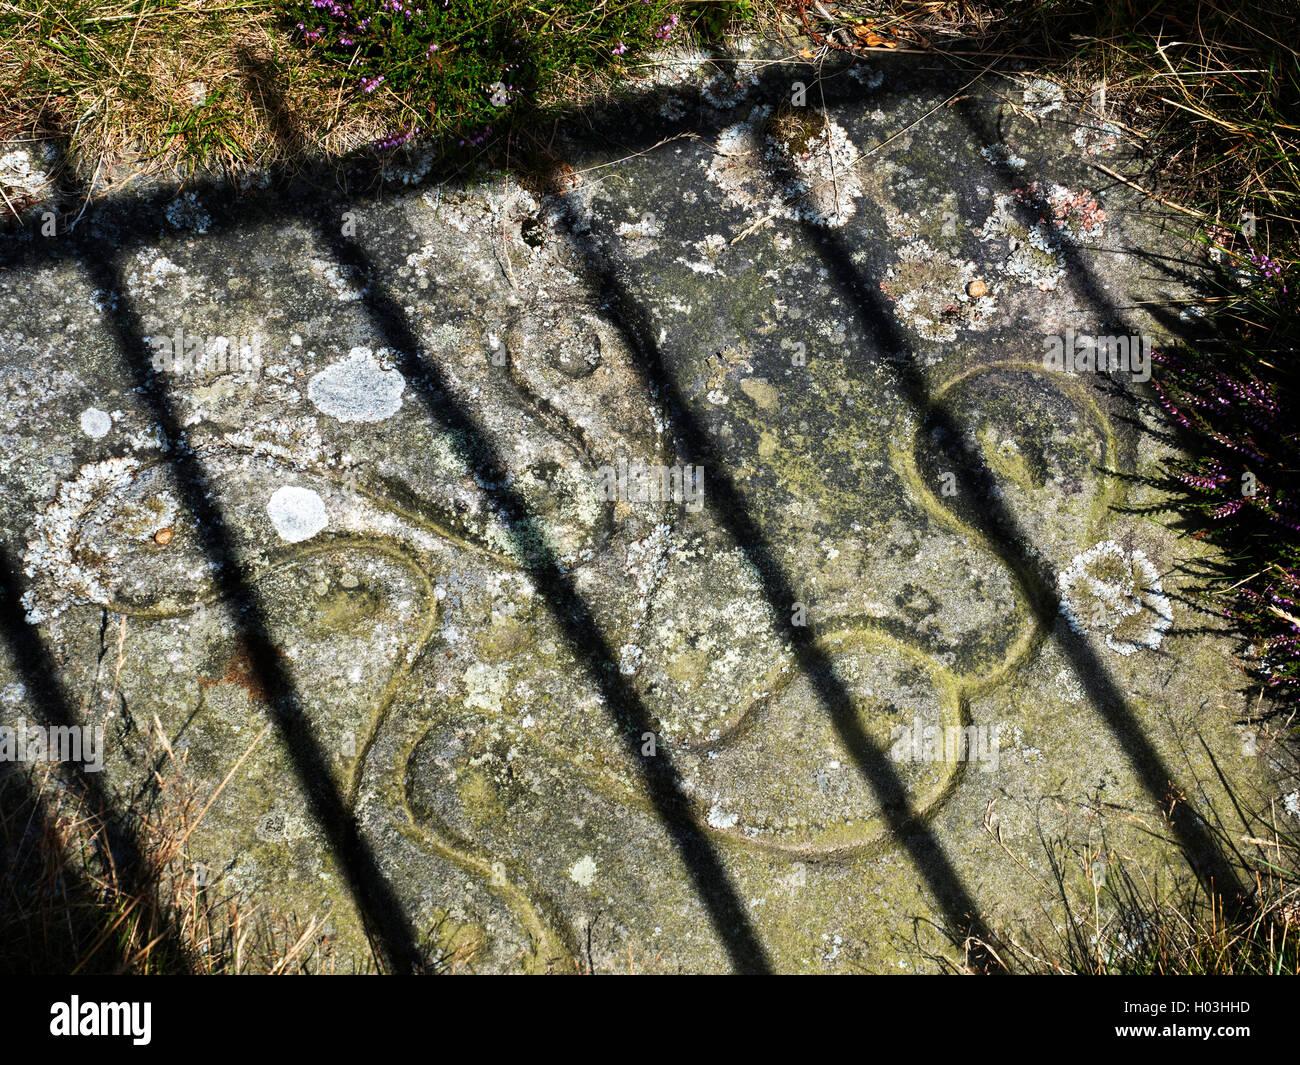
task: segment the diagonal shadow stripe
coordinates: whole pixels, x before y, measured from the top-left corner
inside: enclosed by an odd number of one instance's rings
[[[281,201],[284,212],[312,223],[336,263],[362,279],[362,302],[371,323],[396,356],[397,365],[429,413],[447,431],[460,460],[476,474],[476,479],[520,557],[529,559],[529,573],[558,626],[601,695],[639,772],[656,815],[669,835],[736,971],[762,975],[771,972],[768,958],[718,852],[696,822],[672,756],[662,747],[653,758],[640,754],[643,733],[652,732],[652,718],[634,688],[619,672],[616,656],[587,603],[549,546],[539,547],[532,532],[534,518],[524,498],[507,484],[508,466],[498,454],[485,427],[458,401],[435,361],[428,357],[400,305],[389,295],[371,261],[358,242],[325,220],[341,218],[348,207],[340,200],[285,199]],[[266,107],[273,110],[272,126],[293,145],[299,134],[268,71],[250,57],[245,57],[245,72]]]
[[[45,641],[27,618],[21,603],[22,587],[19,568],[6,547],[0,543],[0,631],[14,667],[24,683],[29,699],[42,715],[46,727],[74,727],[84,725],[60,678],[59,670]],[[137,838],[118,812],[99,775],[88,771],[78,762],[63,762],[60,768],[94,817],[105,829],[109,852],[120,876],[123,893],[130,899],[146,893],[157,899],[160,888],[156,876],[151,874]],[[163,932],[165,952],[168,958],[189,971],[188,960],[175,929],[169,926]],[[93,955],[81,960],[84,965]],[[40,808],[39,797],[33,796]]]
[[[211,564],[215,586],[229,606],[247,651],[251,669],[268,700],[271,717],[288,752],[312,816],[321,829],[338,862],[380,965],[391,972],[419,972],[424,966],[411,925],[330,775],[328,760],[304,713],[299,695],[271,638],[264,606],[246,578],[247,572],[221,509],[218,492],[184,433],[177,411],[161,375],[154,368],[142,323],[122,282],[121,247],[100,237],[77,243],[74,251],[93,285],[110,295],[104,317],[125,367],[142,396],[160,436],[163,451],[174,472],[177,490],[192,519],[202,549]]]
[[[1233,904],[1242,904],[1249,895],[1205,821],[1188,802],[1176,800],[1185,794],[1141,727],[1100,658],[1083,637],[1061,625],[1059,640],[1093,705],[1127,755],[1145,790],[1156,804],[1170,809],[1168,816],[1182,848],[1207,889],[1219,891]],[[1072,277],[1102,320],[1131,335],[1134,331],[1076,245],[1063,236],[1060,247]],[[1043,561],[1033,566],[1029,553],[1022,548],[1017,553],[1025,564],[1021,585],[1041,612],[1039,622],[1049,629],[1058,605],[1053,572]],[[972,135],[989,144],[990,127],[978,109],[978,100],[972,96],[955,102],[956,110]],[[985,496],[989,501],[985,521],[989,527],[1006,526],[1014,545],[1028,542],[1000,500]],[[1052,209],[1044,196],[1028,196],[1019,208],[1023,222],[1052,217]],[[909,363],[908,395],[918,403],[926,398],[922,377],[914,361]],[[992,165],[993,177],[1006,192],[1015,184],[1004,170]],[[870,285],[861,285],[860,291],[872,293]],[[983,474],[991,481],[992,475],[984,465]],[[881,311],[879,297],[871,296]]]
[[[1043,631],[1056,633],[1056,640],[1092,705],[1120,745],[1151,800],[1165,811],[1183,852],[1207,890],[1217,890],[1230,900],[1244,897],[1244,889],[1205,822],[1191,805],[1184,801],[1173,776],[1143,730],[1103,662],[1084,637],[1056,623],[1059,608],[1054,571],[1033,549],[1027,536],[997,492],[993,473],[976,449],[968,444],[962,427],[943,404],[935,400],[910,343],[877,288],[860,274],[840,233],[819,230],[811,221],[802,221],[804,232],[829,272],[834,285],[877,350],[899,353],[889,364],[895,373],[899,391],[921,421],[942,430],[935,444],[975,501],[970,519],[1015,579]],[[774,162],[770,178],[777,189],[796,181],[797,175]],[[1093,280],[1087,287],[1093,300],[1100,298],[1100,285]],[[1032,205],[1033,217],[1051,217],[1041,211],[1046,204]],[[1075,254],[1073,265],[1078,270],[1086,269]],[[969,109],[967,100],[957,105]]]
[[[505,482],[507,467],[494,448],[483,425],[455,399],[435,362],[425,355],[401,308],[384,290],[367,256],[354,241],[336,234],[325,224],[317,229],[338,264],[350,268],[367,283],[363,300],[368,316],[388,348],[399,353],[395,361],[431,416],[447,429],[462,462],[478,474],[476,478],[520,556],[530,559],[529,572],[553,617],[601,695],[625,739],[627,750],[638,766],[656,815],[671,837],[737,971],[760,974],[770,971],[766,954],[717,852],[696,823],[673,759],[662,747],[652,759],[640,755],[641,736],[653,730],[651,717],[637,693],[618,671],[617,658],[584,598],[549,547],[538,548],[531,531],[533,519],[525,500]],[[346,207],[341,202],[323,214],[337,218]]]
[[[565,201],[569,239],[584,258],[592,300],[610,317],[637,358],[635,362],[644,386],[662,402],[680,462],[707,463],[710,485],[704,500],[710,511],[756,571],[777,632],[791,645],[800,670],[811,682],[821,706],[881,806],[883,818],[938,902],[948,926],[944,931],[958,944],[970,939],[970,964],[983,971],[994,971],[995,961],[983,945],[993,940],[973,898],[934,833],[912,807],[905,784],[892,763],[865,731],[853,704],[852,695],[824,650],[817,645],[812,627],[794,625],[791,606],[801,600],[779,562],[763,530],[751,516],[744,498],[720,460],[711,436],[695,417],[659,350],[652,321],[618,275],[617,267],[587,234],[593,232],[570,199]]]

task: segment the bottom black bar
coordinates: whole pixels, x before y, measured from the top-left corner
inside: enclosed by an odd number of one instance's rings
[[[507,990],[498,979],[489,991],[471,983],[344,977],[281,979],[262,977],[192,979],[170,978],[34,978],[6,990],[11,1014],[5,1037],[6,1050],[87,1052],[111,1042],[129,1054],[183,1050],[209,1058],[240,1051],[342,1054],[354,1048],[373,1052],[435,1024],[451,1027],[462,1023],[490,1038],[510,1033],[554,1033],[557,1020],[594,1049],[603,1029],[632,1027],[645,1038],[674,1029],[672,1017],[710,1014],[698,989],[634,994],[588,989],[581,998],[516,982]],[[937,1020],[956,1037],[999,1034],[1024,1046],[1060,1046],[1063,1040],[1077,1051],[1125,1043],[1166,1049],[1198,1043],[1223,1051],[1285,1036],[1292,1029],[1294,985],[1285,981],[1243,977],[1190,979],[1042,977],[966,978],[958,986],[876,976],[865,994],[858,988],[851,1022],[877,1024],[894,1039],[912,1034],[932,1042]],[[738,1023],[713,1024],[718,1044],[743,1041],[755,1018],[756,993],[750,984],[726,1012]],[[849,1020],[829,1010],[822,1023],[827,1032]],[[506,1030],[478,1021],[510,1018]],[[791,991],[780,992],[785,1005]]]

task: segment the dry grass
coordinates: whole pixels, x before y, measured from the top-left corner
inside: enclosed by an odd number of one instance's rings
[[[156,722],[150,786],[120,812],[111,814],[88,805],[83,792],[50,765],[9,769],[0,778],[0,859],[5,872],[0,882],[0,973],[113,973],[270,974],[331,971],[331,957],[321,918],[268,912],[231,893],[188,852],[191,837],[224,783],[202,793],[187,772],[184,755],[178,758]],[[138,868],[122,868],[122,833],[130,833],[139,852]]]
[[[299,0],[254,0],[210,6],[198,0],[0,0],[0,143],[53,141],[97,193],[141,175],[178,175],[200,167],[234,174],[271,167],[291,169],[316,158],[335,159],[418,126],[425,136],[450,134],[477,119],[470,112],[482,103],[462,86],[431,98],[395,87],[398,71],[409,72],[414,60],[395,45],[390,56],[341,55],[317,42],[307,46],[293,27],[303,14]],[[516,20],[538,34],[533,49],[542,68],[521,112],[600,100],[627,71],[603,22],[639,9],[633,1],[593,6],[577,0],[545,4],[546,16],[528,0],[466,0],[460,32],[480,24],[478,6],[506,22]],[[714,25],[708,12],[734,9],[733,0],[655,0],[656,9],[678,10],[696,26]],[[491,80],[503,60],[463,47],[453,83]],[[361,92],[357,80],[364,69],[382,72],[386,62],[393,76],[377,91]],[[564,58],[571,49],[582,61]]]
[[[388,121],[383,100],[358,102],[326,88],[327,72],[313,55],[293,46],[279,27],[283,7],[272,0],[213,6],[187,0],[0,0],[0,141],[57,139],[83,175],[98,174],[97,187],[125,182],[131,175],[182,172],[199,166],[241,170],[301,162],[301,151],[339,156],[380,136]],[[249,59],[273,72],[277,90],[308,140],[291,153],[272,118],[273,111],[249,75]]]
[[[1256,248],[1271,255],[1270,235],[1276,231],[1282,250],[1294,250],[1294,230],[1300,222],[1300,53],[1287,31],[1297,16],[1295,5],[1279,0],[1235,4],[1210,0],[1148,3],[1016,0],[1006,3],[936,2],[932,0],[889,0],[839,4],[813,0],[782,0],[781,9],[788,24],[811,32],[825,48],[864,54],[874,51],[939,51],[976,70],[994,61],[1002,70],[1021,62],[1027,72],[1050,75],[1106,119],[1119,122],[1163,162],[1157,174],[1164,192],[1197,213],[1236,229],[1241,208],[1252,209],[1262,230]]]
[[[1254,889],[1250,903],[1234,905],[1190,887],[1161,885],[1138,864],[1111,850],[1100,847],[1066,856],[1052,852],[1052,883],[1043,885],[1064,902],[1066,916],[1053,937],[1006,935],[994,951],[1008,973],[1099,975],[1300,975],[1300,883],[1297,840],[1273,826],[1266,836],[1246,836],[1235,842],[1256,857],[1242,869]]]

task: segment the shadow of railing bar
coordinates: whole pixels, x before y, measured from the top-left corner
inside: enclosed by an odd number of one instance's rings
[[[566,221],[571,241],[584,260],[592,301],[610,316],[635,358],[635,365],[645,387],[662,402],[680,462],[707,463],[709,485],[704,504],[756,571],[777,632],[790,644],[799,668],[812,684],[822,708],[880,805],[885,824],[907,854],[941,908],[949,925],[948,934],[959,944],[969,943],[971,965],[982,971],[994,970],[993,958],[983,945],[993,941],[975,902],[931,828],[913,809],[904,783],[895,766],[864,731],[848,689],[825,651],[817,645],[813,627],[793,624],[792,606],[804,598],[796,593],[763,532],[749,514],[747,503],[721,462],[709,460],[716,454],[712,439],[692,413],[653,338],[657,332],[600,247],[583,234],[592,231],[569,200]]]
[[[1103,662],[1084,637],[1058,623],[1059,609],[1055,577],[1050,565],[1033,550],[1028,539],[997,490],[996,479],[986,462],[968,442],[962,426],[933,395],[909,342],[877,289],[858,273],[842,235],[802,221],[805,237],[829,272],[832,282],[877,350],[900,353],[889,361],[902,396],[922,424],[940,430],[931,437],[970,498],[975,499],[971,521],[1018,584],[1043,632],[1055,633],[1058,645],[1094,708],[1124,751],[1148,797],[1165,811],[1184,853],[1207,889],[1215,889],[1231,900],[1243,899],[1245,892],[1200,815],[1182,797],[1173,776],[1142,729]],[[1115,310],[1076,253],[1071,264],[1082,276],[1084,290],[1102,314],[1114,320]],[[790,185],[798,176],[774,163],[769,176],[775,189]],[[1045,203],[1029,205],[1034,219],[1052,216]],[[955,104],[964,115],[973,109],[968,98]],[[972,123],[972,131],[979,137],[985,133]]]
[[[26,688],[26,699],[41,716],[46,727],[91,727],[91,723],[75,711],[50,650],[35,626],[28,621],[21,599],[23,592],[19,566],[6,547],[0,543],[0,634],[9,652],[10,662]],[[128,901],[149,894],[162,912],[165,906],[158,878],[163,870],[150,868],[150,861],[133,830],[118,810],[101,777],[77,762],[62,762],[59,769],[91,815],[104,830],[106,847],[117,870],[119,891]],[[169,926],[161,934],[163,938],[159,949],[171,963],[189,970],[189,959],[176,929]],[[45,805],[35,793],[28,796],[38,814],[45,811]],[[83,964],[89,964],[91,956],[81,959]]]
[[[381,967],[391,972],[419,972],[424,964],[409,922],[332,778],[329,762],[304,713],[298,693],[270,634],[265,608],[250,584],[220,504],[218,491],[188,441],[162,375],[153,368],[152,353],[118,265],[124,250],[99,238],[78,241],[73,250],[93,286],[116,298],[107,299],[104,317],[123,363],[159,432],[161,448],[174,473],[176,486],[212,572],[215,587],[230,608],[260,690],[265,692],[271,718],[284,745],[312,815],[338,863]],[[73,186],[73,196],[84,196],[84,190]]]
[[[671,839],[735,969],[745,973],[770,973],[768,958],[718,852],[696,822],[672,755],[661,747],[653,758],[641,754],[642,735],[652,731],[652,719],[635,690],[619,671],[617,659],[590,607],[549,547],[539,547],[529,528],[536,519],[524,498],[507,484],[501,473],[509,468],[493,445],[489,432],[457,398],[435,361],[423,355],[424,346],[414,332],[404,310],[388,295],[378,272],[358,241],[325,220],[341,218],[347,207],[341,200],[300,198],[279,200],[283,211],[311,223],[336,264],[361,279],[362,304],[369,319],[432,419],[443,427],[465,467],[478,473],[476,480],[521,558],[529,560],[528,572],[556,624],[600,694],[622,737],[630,758],[637,767],[656,816]],[[267,69],[245,57],[245,74],[265,106],[272,109],[271,124],[292,148],[300,136]]]
[[[367,282],[363,299],[367,313],[388,348],[399,353],[396,362],[432,418],[447,430],[467,468],[484,473],[477,480],[521,558],[532,556],[528,571],[557,625],[602,696],[640,773],[657,816],[670,836],[737,970],[752,973],[768,972],[767,957],[715,848],[697,825],[671,753],[662,748],[650,759],[639,753],[643,735],[653,730],[651,717],[636,692],[620,673],[616,657],[589,606],[549,548],[539,550],[528,531],[533,518],[525,499],[496,476],[507,467],[491,444],[484,426],[458,403],[434,361],[421,355],[423,347],[394,301],[385,292],[370,262],[358,245],[325,226],[319,229],[336,263],[354,270]]]

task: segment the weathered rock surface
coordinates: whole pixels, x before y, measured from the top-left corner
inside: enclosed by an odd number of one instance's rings
[[[1163,812],[1171,782],[1209,824],[1229,816],[1223,781],[1259,803],[1278,793],[1272,769],[1239,728],[1241,677],[1228,636],[1180,595],[1189,545],[1135,510],[1156,500],[1140,480],[1166,453],[1129,375],[1044,369],[1047,336],[1170,334],[1161,306],[1189,296],[1195,269],[1174,224],[1089,164],[1123,165],[1124,140],[1044,90],[1003,77],[941,107],[964,81],[917,62],[842,72],[802,109],[788,103],[809,68],[705,64],[684,55],[597,137],[559,136],[577,187],[540,199],[511,176],[439,181],[417,150],[378,192],[341,199],[208,185],[173,199],[92,207],[70,235],[0,235],[1,523],[29,621],[53,650],[88,722],[107,725],[109,781],[126,794],[146,775],[154,717],[210,793],[279,713],[229,591],[254,603],[335,791],[355,819],[423,952],[485,970],[713,970],[733,965],[727,925],[706,897],[730,890],[773,969],[927,971],[956,950],[939,931],[968,898],[993,929],[1060,923],[1046,840],[1083,857],[1063,874],[1083,885],[1093,862],[1120,853],[1172,878],[1193,876]],[[357,902],[281,729],[272,726],[231,778],[188,845],[219,887],[274,909],[327,915],[339,968],[371,964]],[[650,758],[676,789],[697,843],[674,837],[646,784]],[[642,498],[605,498],[626,463],[666,469]],[[197,470],[237,572],[217,558],[185,471]],[[1,716],[36,715],[13,662],[0,680]],[[729,888],[708,883],[706,845]],[[580,608],[602,639],[581,641]]]

